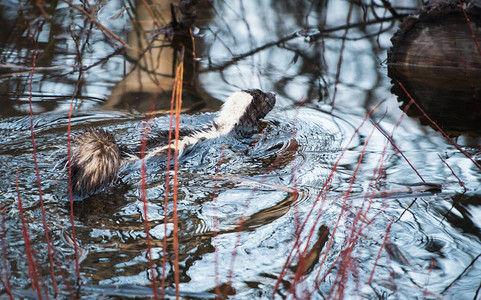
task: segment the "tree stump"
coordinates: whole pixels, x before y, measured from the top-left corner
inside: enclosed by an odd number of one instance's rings
[[[404,109],[411,99],[401,86],[402,85],[417,104],[418,103],[428,116],[433,120],[447,133],[453,135],[468,134],[481,136],[481,7],[476,7],[477,3],[464,3],[462,8],[457,1],[436,1],[428,4],[417,14],[409,16],[401,24],[399,29],[391,39],[393,45],[388,54],[388,75],[392,80],[393,85],[392,92],[397,95]],[[411,105],[407,111],[408,115],[421,118],[422,122],[432,125],[415,105]]]

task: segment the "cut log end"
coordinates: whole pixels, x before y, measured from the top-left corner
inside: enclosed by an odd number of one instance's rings
[[[388,54],[388,74],[393,84],[392,92],[398,96],[398,100],[402,102],[404,107],[411,99],[399,85],[400,82],[412,97],[422,108],[443,130],[452,135],[466,134],[481,135],[481,47],[481,9],[472,3],[463,6],[464,10],[460,7],[457,1],[438,1],[427,5],[417,14],[409,16],[400,26],[398,31],[391,40],[393,45]],[[411,117],[421,117],[425,116],[413,105],[407,112]],[[429,123],[426,119],[423,123]]]

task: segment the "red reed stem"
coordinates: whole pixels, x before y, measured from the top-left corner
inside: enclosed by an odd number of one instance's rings
[[[152,113],[149,119],[148,117],[144,124],[144,129],[142,133],[141,144],[141,150],[140,154],[141,160],[141,192],[143,205],[144,221],[144,230],[146,234],[147,254],[151,276],[153,296],[154,300],[159,298],[157,286],[157,277],[154,271],[154,264],[151,251],[152,247],[150,236],[150,230],[148,222],[148,202],[147,197],[146,174],[145,156],[148,138],[152,122],[155,115]],[[156,92],[152,96],[149,112],[153,112],[155,108],[155,103],[158,96],[162,88],[160,82],[157,86]],[[165,298],[164,297],[164,276],[162,279],[161,299]],[[163,269],[165,272],[165,262]]]
[[[32,251],[32,246],[30,236],[27,227],[27,222],[25,218],[22,204],[22,200],[20,196],[20,190],[18,181],[19,173],[19,169],[17,169],[16,176],[16,181],[18,204],[18,208],[21,221],[22,225],[22,231],[27,259],[28,267],[28,271],[31,283],[32,289],[37,292],[39,299],[43,299],[42,294],[40,290],[38,276],[38,266],[34,259]]]
[[[397,81],[397,82],[406,94],[421,112],[426,119],[434,126],[435,126],[438,131],[455,147],[472,162],[475,166],[481,170],[481,165],[478,163],[465,151],[451,138],[443,131],[437,123],[430,118],[420,106],[413,98],[410,94],[402,84],[401,82]]]
[[[330,183],[337,169],[337,167],[348,148],[354,138],[366,121],[380,105],[383,102],[380,102],[373,107],[366,115],[359,126],[355,130],[353,134],[347,144],[334,164],[328,177],[324,183],[308,213],[304,220],[303,224],[301,226],[300,232],[302,232],[307,224],[317,205],[319,201],[322,197],[322,203],[325,199],[325,197],[330,188]],[[304,240],[301,239],[300,235],[298,235],[290,253],[289,254],[277,280],[272,295],[273,297],[276,293],[280,283],[285,275],[287,270],[291,264],[294,259],[295,251]],[[319,213],[317,216],[312,229],[308,235],[306,245],[308,245],[310,240],[314,233],[314,228],[320,219],[323,213]]]
[[[9,299],[14,300],[13,295],[10,288],[7,283],[3,280],[2,276],[0,274],[0,281],[4,287],[9,297]]]
[[[71,120],[72,116],[74,99],[72,97],[69,110],[67,132],[67,151],[68,177],[68,189],[70,209],[70,220],[72,231],[72,240],[74,247],[75,264],[77,279],[80,280],[80,271],[78,251],[78,247],[76,239],[76,234],[75,230],[74,217],[73,210],[74,212],[73,202],[72,179],[71,156]]]
[[[429,270],[428,271],[428,275],[426,280],[424,289],[423,290],[423,299],[426,299],[427,294],[429,294],[428,288],[429,282],[430,277],[436,261],[436,259],[433,259],[430,264]]]
[[[147,251],[147,255],[150,273],[152,285],[153,297],[154,299],[158,299],[158,293],[156,283],[156,278],[154,268],[154,263],[152,257],[152,248],[150,236],[150,230],[148,220],[148,202],[147,197],[146,174],[146,169],[145,158],[146,146],[149,133],[150,129],[150,122],[146,122],[144,130],[142,134],[141,149],[141,194],[143,206],[144,222],[144,229],[146,236]]]
[[[371,284],[375,270],[376,267],[378,263],[379,257],[380,259],[381,252],[385,246],[387,239],[389,235],[390,229],[393,223],[394,219],[395,218],[392,218],[386,230],[386,233],[375,260],[373,268],[370,274],[369,280],[368,280],[367,284]]]
[[[444,159],[439,155],[438,156],[443,163],[447,166],[453,175],[458,181],[461,187],[463,187],[464,190],[467,191],[467,189],[462,180],[456,175],[454,171]]]
[[[154,299],[158,299],[158,294],[156,284],[156,278],[154,270],[154,265],[152,257],[151,248],[152,248],[149,230],[148,217],[148,202],[146,192],[147,187],[146,186],[146,167],[144,158],[146,146],[146,137],[148,134],[148,127],[144,132],[144,136],[142,137],[141,154],[141,192],[143,205],[144,223],[144,230],[146,234],[147,254],[149,265],[149,269],[151,274],[151,278],[153,295]]]
[[[167,235],[168,213],[169,190],[170,188],[170,165],[172,153],[172,148],[168,147],[167,153],[166,174],[166,180],[164,202],[164,235],[163,242],[162,273],[161,294],[161,298],[164,299],[165,287],[165,278],[167,259]],[[175,90],[177,85],[176,81],[178,77],[178,74],[176,74],[171,100],[170,114],[169,127],[168,141],[167,145],[171,145],[172,139],[173,122],[174,114]],[[179,71],[179,69],[176,70]]]
[[[471,21],[470,20],[467,14],[461,1],[462,0],[458,0],[459,5],[461,9],[469,27],[473,41],[474,41],[479,54],[481,55],[481,49],[476,37],[476,35],[472,27]]]
[[[2,225],[1,234],[0,236],[3,260],[3,264],[5,269],[5,281],[3,280],[1,275],[0,274],[0,279],[3,285],[5,290],[9,296],[10,299],[14,299],[12,294],[11,289],[9,278],[7,259],[7,250],[5,240],[6,240],[5,213],[5,205],[2,205],[1,209],[2,221]]]
[[[42,192],[41,182],[38,163],[37,156],[37,151],[35,137],[34,133],[33,110],[32,103],[33,83],[33,79],[36,63],[36,59],[38,55],[38,50],[36,50],[33,56],[32,61],[32,70],[30,75],[29,90],[29,99],[30,121],[30,127],[33,150],[33,155],[35,168],[38,187],[40,206],[41,206],[42,220],[47,246],[49,260],[50,266],[50,273],[55,293],[56,294],[58,293],[58,289],[55,277],[54,265],[53,260],[54,251],[50,237],[43,197]]]
[[[417,170],[411,163],[404,154],[403,151],[400,150],[394,142],[391,136],[388,136],[376,123],[371,120],[372,125],[384,136],[395,149],[404,159],[417,175],[424,183],[426,182],[419,172]]]
[[[363,230],[368,227],[381,212],[380,210],[369,222],[365,223],[367,215],[372,204],[375,193],[375,189],[378,184],[382,174],[383,167],[383,163],[388,143],[386,143],[381,156],[378,161],[378,165],[374,171],[373,176],[370,181],[370,185],[372,188],[372,192],[365,195],[364,200],[360,209],[355,215],[352,225],[350,236],[347,240],[347,245],[343,248],[347,249],[341,253],[341,263],[338,269],[335,282],[339,287],[336,293],[339,296],[336,298],[342,298],[344,292],[343,290],[347,281],[348,277],[347,275],[352,274],[355,281],[355,288],[359,291],[359,275],[357,269],[353,269],[355,264],[352,259],[352,253],[356,244],[360,237]],[[364,205],[367,200],[370,200],[366,209],[363,214]]]
[[[460,58],[463,64],[465,75],[466,78],[468,82],[472,92],[472,97],[477,109],[479,115],[481,115],[481,108],[476,95],[476,91],[472,80],[470,75],[468,71],[468,67],[466,62],[463,56],[460,56]]]
[[[347,201],[351,192],[357,173],[360,167],[365,154],[366,149],[371,137],[374,132],[374,127],[370,134],[367,138],[365,142],[362,150],[359,156],[358,161],[351,177],[350,183],[348,188],[344,194],[344,200],[338,217],[336,223],[333,228],[328,244],[325,250],[326,253],[329,253],[330,250],[334,241],[335,234],[339,226],[342,217],[347,209]],[[324,255],[319,265],[319,270],[314,281],[318,282],[319,277],[321,273],[322,267],[324,263],[327,258],[327,255]],[[328,298],[330,298],[332,291],[333,293],[334,285],[329,294]],[[314,289],[310,294],[312,297],[312,293],[317,289]]]
[[[219,270],[218,247],[217,241],[218,229],[217,203],[219,191],[218,183],[221,177],[219,176],[224,154],[224,150],[222,147],[221,150],[220,157],[216,167],[216,175],[214,180],[213,205],[214,216],[213,217],[213,242],[214,248],[215,254],[214,252],[215,270],[215,293],[218,298],[222,297],[219,284]]]

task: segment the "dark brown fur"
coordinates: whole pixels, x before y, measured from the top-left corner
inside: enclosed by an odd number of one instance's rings
[[[275,104],[276,98],[274,93],[265,93],[258,89],[242,90],[249,94],[253,97],[253,100],[244,113],[240,119],[238,126],[249,127],[256,127],[259,119],[263,118],[271,111]]]

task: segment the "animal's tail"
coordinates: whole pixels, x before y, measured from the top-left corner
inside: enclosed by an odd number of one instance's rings
[[[70,162],[71,164],[71,185],[74,196],[85,197],[101,188],[110,184],[116,179],[121,165],[121,152],[112,133],[106,131],[101,129],[89,129],[84,133],[73,137],[72,141]]]

